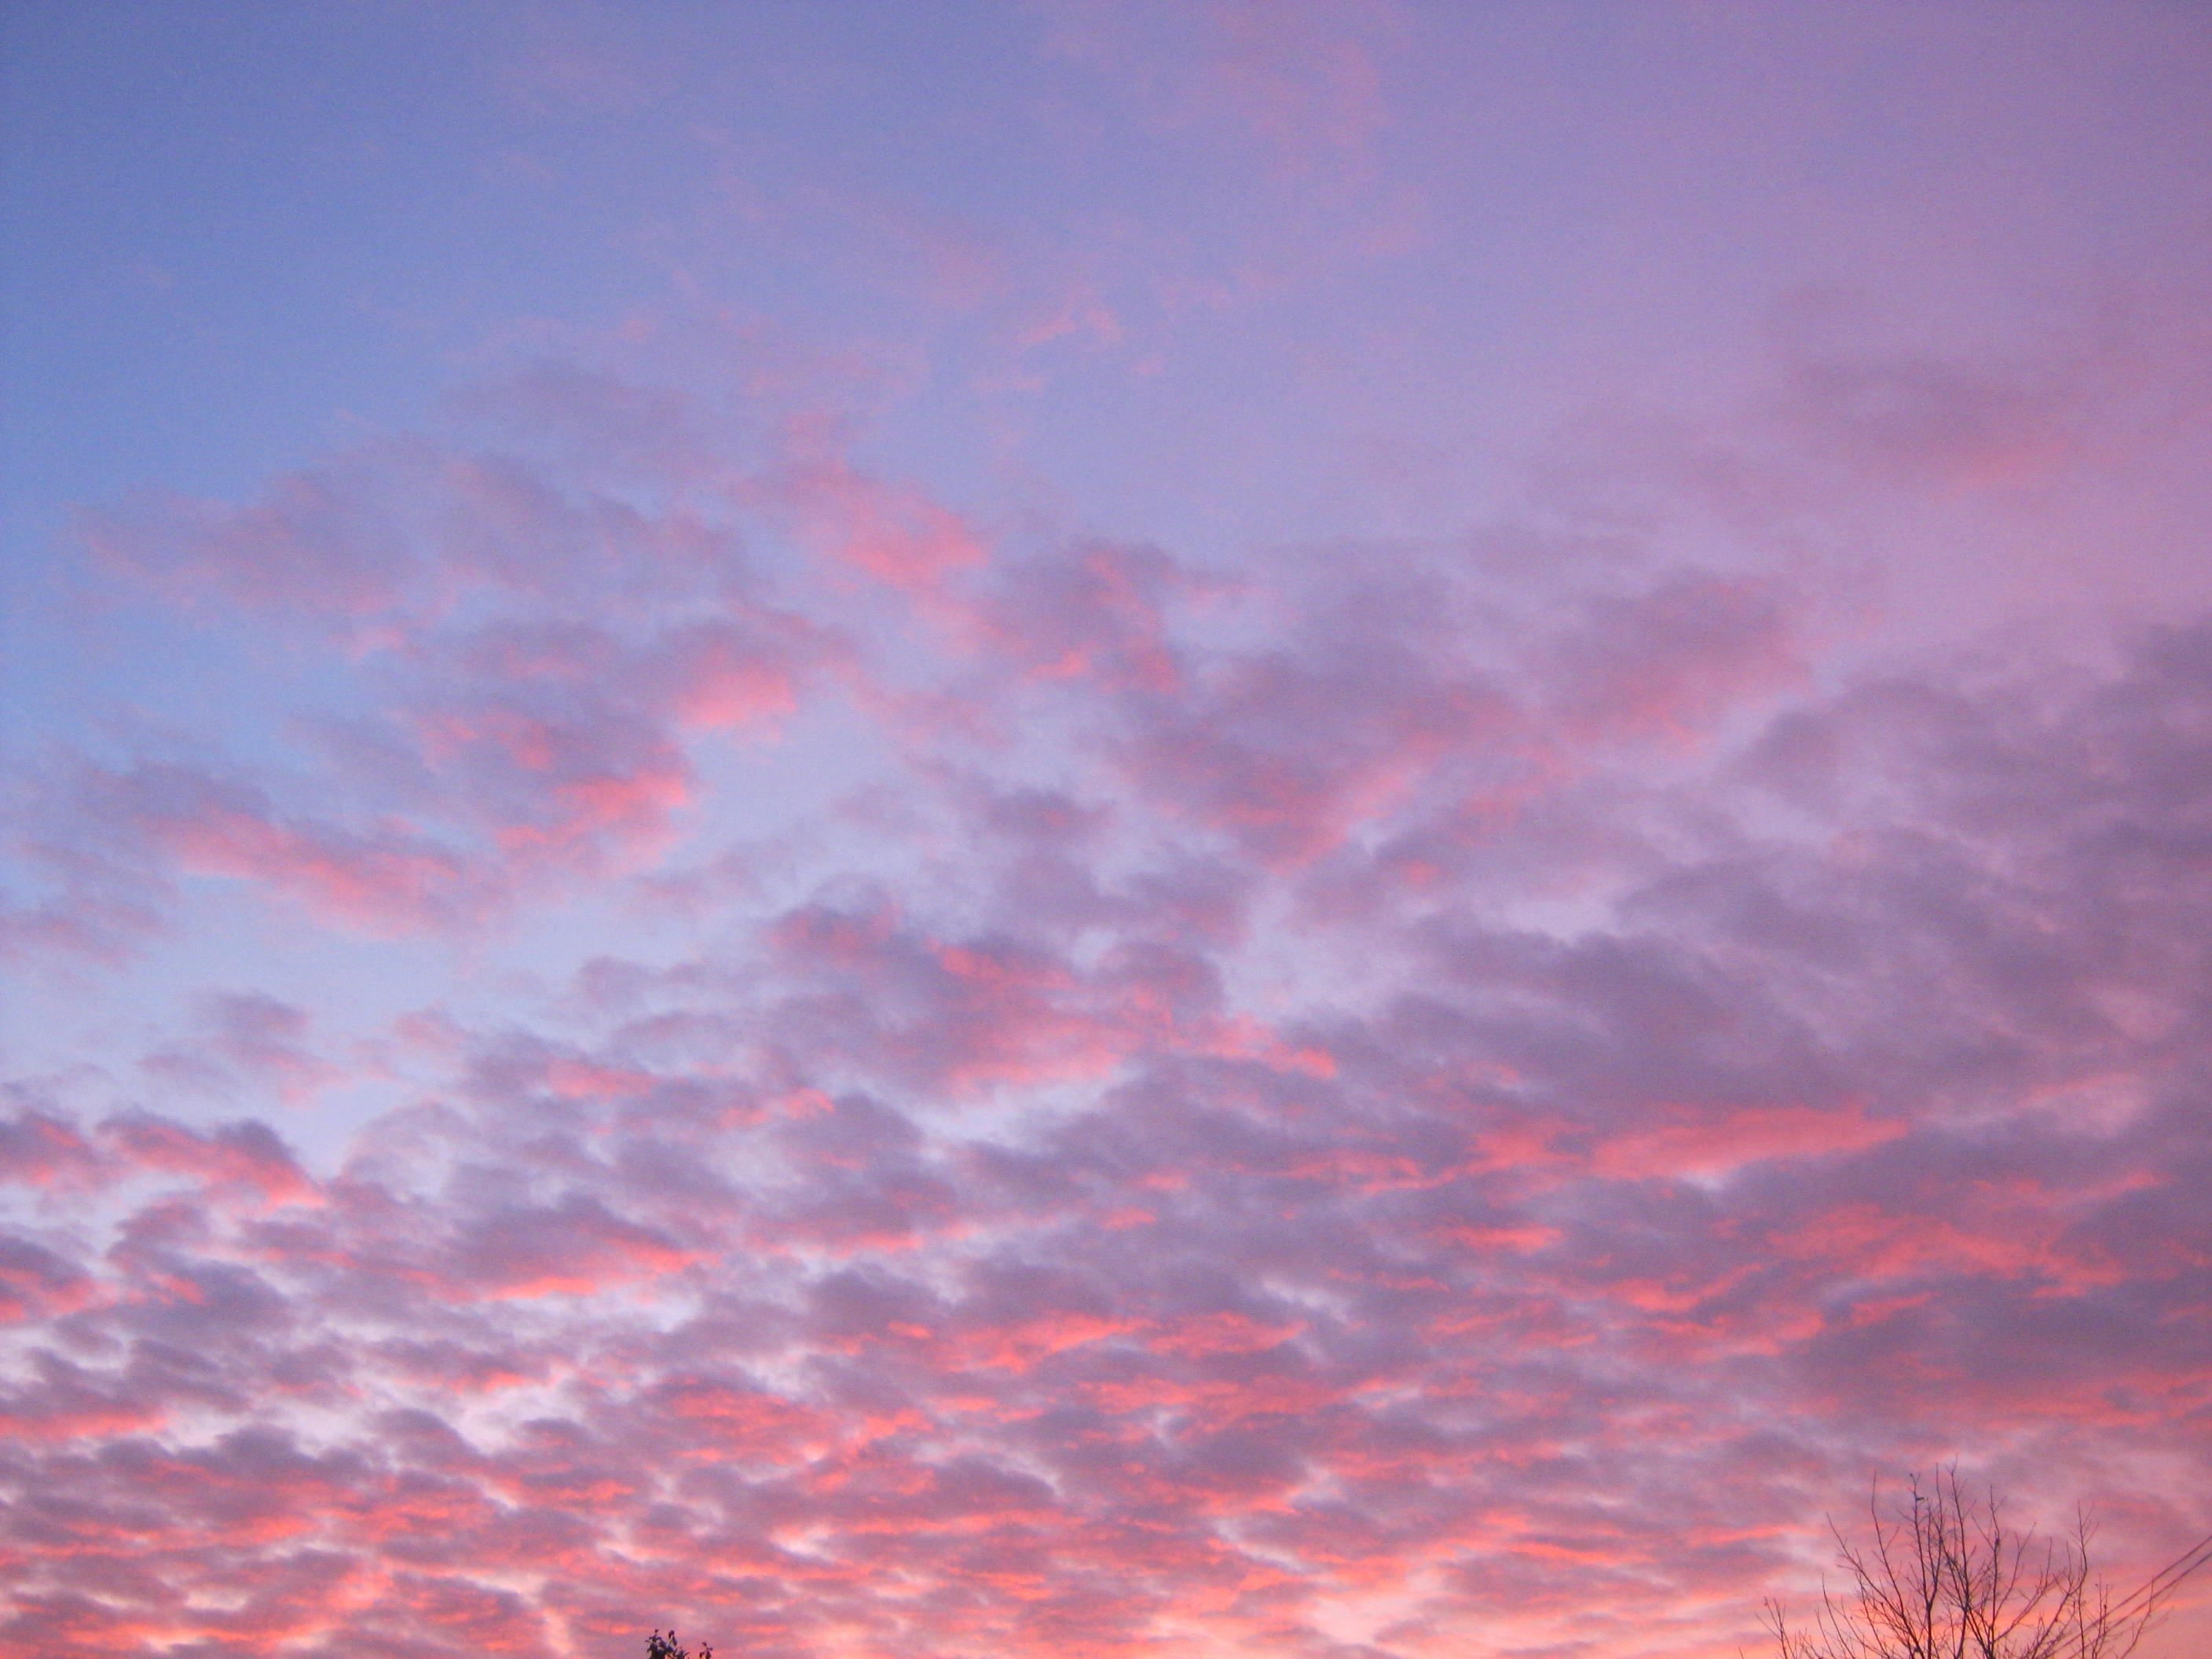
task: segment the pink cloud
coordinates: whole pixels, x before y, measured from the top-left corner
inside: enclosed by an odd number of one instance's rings
[[[0,1322],[16,1322],[33,1316],[46,1318],[73,1312],[90,1304],[94,1294],[92,1279],[72,1262],[29,1239],[0,1237]]]
[[[1774,1158],[1805,1157],[1857,1151],[1905,1134],[1906,1125],[1869,1121],[1858,1109],[1779,1105],[1745,1109],[1696,1121],[1701,1115],[1686,1115],[1692,1121],[1667,1122],[1673,1115],[1662,1106],[1650,1113],[1656,1123],[1603,1143],[1593,1161],[1596,1170],[1616,1177],[1724,1174],[1747,1164]]]
[[[2051,664],[2001,634],[1981,653],[1826,654],[1812,588],[1668,526],[1346,544],[1198,562],[1144,544],[983,520],[860,457],[836,419],[764,419],[790,446],[738,444],[700,400],[546,370],[501,395],[556,429],[503,447],[374,446],[301,470],[241,507],[155,501],[85,523],[94,556],[249,658],[289,725],[193,738],[120,721],[95,758],[57,763],[21,826],[28,948],[76,940],[115,961],[135,1071],[94,1054],[0,1121],[5,1638],[57,1652],[617,1652],[653,1617],[763,1653],[1124,1652],[1163,1643],[1311,1653],[1734,1651],[1767,1589],[1790,1590],[1820,1510],[1852,1501],[1870,1471],[1951,1458],[2029,1487],[2040,1469],[2124,1510],[2112,1558],[2133,1571],[2203,1529],[2208,1162],[2203,1125],[2212,629],[2181,621]],[[2045,466],[2072,417],[2018,388],[1893,364],[1801,386],[1813,459],[1973,481]],[[1192,71],[1264,145],[1364,152],[1388,129],[1366,58],[1282,44],[1239,14],[1235,60]],[[253,986],[226,938],[129,965],[187,890],[234,922],[236,884],[284,900],[269,950],[300,981]],[[373,1084],[384,1114],[192,1121],[264,1089],[303,1107]],[[380,1012],[361,1079],[337,1065],[356,984]]]
[[[204,1134],[182,1125],[149,1115],[114,1119],[104,1127],[108,1140],[133,1162],[146,1170],[195,1176],[216,1188],[250,1188],[268,1203],[308,1199],[315,1188],[276,1135],[263,1123],[246,1119]]]
[[[977,527],[916,486],[885,481],[859,470],[817,423],[809,422],[793,434],[793,457],[766,483],[770,499],[791,517],[805,543],[824,556],[902,593],[926,599],[938,596],[950,576],[984,563],[988,548]]]
[[[43,1111],[27,1109],[0,1121],[0,1175],[11,1182],[35,1186],[83,1182],[103,1172],[106,1161],[95,1142],[73,1123]]]

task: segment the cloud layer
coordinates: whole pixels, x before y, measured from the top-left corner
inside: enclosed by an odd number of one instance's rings
[[[712,942],[655,962],[626,958],[616,928],[577,975],[491,1024],[415,1012],[379,1037],[422,1091],[316,1175],[261,1117],[198,1126],[155,1105],[89,1112],[85,1082],[21,1085],[6,1132],[20,1218],[4,1260],[18,1356],[4,1401],[16,1644],[48,1651],[614,1651],[643,1609],[768,1653],[1226,1646],[1316,1650],[1685,1652],[1742,1636],[1749,1590],[1789,1581],[1808,1512],[1882,1468],[1972,1454],[2001,1479],[2059,1467],[2109,1500],[2154,1468],[2117,1523],[2150,1552],[2198,1520],[2212,1175],[2202,1122],[2212,891],[2212,621],[2140,630],[2095,668],[1925,658],[1809,685],[1804,608],[1780,582],[1623,555],[1509,572],[1486,545],[1335,548],[1223,572],[1107,543],[948,566],[936,509],[884,516],[887,487],[823,463],[799,493],[842,503],[771,585],[744,550],[781,486],[744,477],[648,515],[501,459],[413,447],[343,457],[235,509],[166,501],[86,530],[89,550],[154,592],[216,596],[258,634],[339,653],[344,700],[283,780],[215,757],[81,763],[55,777],[41,848],[71,894],[19,923],[32,945],[125,953],[192,878],[327,928],[464,938],[615,882],[632,907],[713,910]],[[708,775],[787,726],[867,748],[818,848],[688,868],[671,849],[715,819]],[[312,1093],[337,1073],[308,1011],[265,994],[224,994],[141,1066],[131,1096]],[[893,552],[851,555],[848,514]]]
[[[1466,136],[1415,90],[1422,14],[1052,8],[1033,22],[1067,154],[1187,155],[1194,192],[1256,179],[1215,243],[1107,210],[1080,239],[977,232],[853,191],[712,179],[765,246],[909,320],[854,343],[831,296],[788,324],[699,296],[700,280],[611,326],[516,325],[404,428],[308,447],[245,489],[122,489],[72,510],[54,568],[110,680],[16,755],[0,935],[25,986],[0,1131],[0,1649],[219,1659],[630,1654],[654,1624],[767,1659],[866,1655],[1722,1656],[1757,1643],[1760,1597],[1805,1594],[1870,1480],[1957,1461],[2047,1526],[2093,1503],[2116,1577],[2139,1577],[2212,1527],[2212,611],[2184,580],[2202,489],[2173,466],[2204,429],[2203,335],[2147,299],[2034,342],[1901,324],[1801,283],[1735,368],[1668,398],[1563,366],[1554,419],[1494,489],[1455,487],[1451,423],[1422,404],[1395,437],[1319,422],[1336,368],[1251,362],[1227,383],[1261,437],[1176,458],[1215,392],[1138,409],[1146,435],[1052,486],[1054,398],[1149,384],[1179,350],[1206,372],[1330,293],[1387,337],[1394,270],[1433,228],[1393,135]],[[665,68],[549,34],[501,70],[509,96],[620,128]],[[1224,482],[1220,520],[1182,505],[1102,525],[1081,503],[1141,453]],[[1300,538],[1263,438],[1369,491]],[[1007,462],[987,479],[932,447],[945,425]],[[1685,114],[1656,166],[1720,142]]]

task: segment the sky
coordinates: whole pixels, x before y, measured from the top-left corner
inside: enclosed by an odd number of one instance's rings
[[[218,1659],[634,1658],[655,1626],[760,1659],[1708,1659],[1763,1651],[1762,1602],[1805,1608],[1875,1494],[1948,1466],[2046,1534],[2091,1516],[2099,1567],[2124,1590],[2212,1530],[2212,10],[2178,0],[1950,4],[1249,3],[15,0],[0,11],[0,1652]],[[2197,1587],[2142,1659],[2212,1648],[2212,1590]]]

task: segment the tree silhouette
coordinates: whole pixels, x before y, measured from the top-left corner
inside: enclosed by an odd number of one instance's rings
[[[1878,1486],[1869,1498],[1870,1540],[1854,1544],[1830,1522],[1851,1588],[1840,1596],[1825,1588],[1811,1631],[1791,1627],[1780,1601],[1768,1601],[1766,1623],[1783,1659],[2128,1659],[2182,1581],[2212,1558],[2209,1537],[2132,1592],[2116,1600],[2090,1565],[2091,1528],[2082,1516],[2067,1537],[2045,1539],[2008,1527],[1993,1490],[1977,1499],[1963,1487],[1954,1466],[1925,1485],[1917,1475],[1909,1480],[1905,1496],[1885,1509]]]
[[[665,1636],[656,1628],[647,1638],[646,1659],[695,1659],[691,1650],[681,1644],[673,1628]],[[702,1643],[696,1659],[713,1659],[713,1650],[710,1644]]]

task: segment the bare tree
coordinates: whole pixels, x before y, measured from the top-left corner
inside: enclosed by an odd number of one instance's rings
[[[2212,1559],[2209,1538],[2134,1591],[2117,1600],[2090,1569],[2091,1528],[2081,1516],[2069,1536],[2046,1539],[2008,1527],[1993,1491],[1977,1499],[1966,1491],[1952,1467],[1926,1483],[1914,1476],[1905,1497],[1886,1506],[1878,1486],[1869,1498],[1870,1542],[1855,1545],[1830,1523],[1852,1587],[1841,1596],[1826,1589],[1811,1630],[1791,1627],[1781,1602],[1769,1601],[1766,1621],[1783,1659],[2128,1659],[2184,1578]]]

